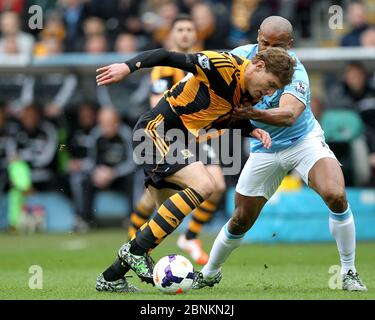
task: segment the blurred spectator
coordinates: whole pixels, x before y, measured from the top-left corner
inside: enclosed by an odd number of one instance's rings
[[[367,70],[362,64],[354,62],[347,65],[345,69],[343,81],[328,94],[329,106],[333,108],[348,108],[359,113],[365,125],[365,134],[370,154],[370,161],[373,168],[375,171],[375,89],[370,87]]]
[[[45,115],[51,119],[56,119],[61,115],[64,108],[68,105],[77,85],[77,79],[76,75],[67,73],[46,73],[34,76],[33,81],[32,100],[42,107]],[[40,33],[41,41],[38,42],[35,48],[35,55],[38,57],[47,57],[59,54],[63,52],[63,45],[64,31],[62,21],[54,20],[56,21],[49,21],[46,26],[46,29]]]
[[[0,75],[0,100],[4,102],[9,108],[9,112],[15,113],[25,106],[31,104],[32,98],[33,77],[24,75],[20,73],[16,74],[7,74],[3,71]],[[22,57],[24,57],[20,51],[19,42],[16,35],[5,35],[0,41],[2,51],[0,55],[1,62],[4,64],[8,63],[22,62]]]
[[[18,13],[10,11],[6,11],[2,13],[1,12],[0,21],[1,36],[0,41],[0,54],[5,52],[4,46],[7,46],[8,53],[12,52],[17,51],[17,54],[29,56],[32,52],[34,43],[34,38],[29,34],[21,31],[20,22],[20,17]],[[10,44],[4,44],[4,39],[13,41],[14,42],[9,49]]]
[[[83,22],[89,15],[88,3],[83,0],[59,0],[59,4],[61,8],[64,21],[66,26],[66,35],[64,47],[65,47],[65,51],[80,51],[83,39],[83,30],[82,28]]]
[[[231,29],[229,37],[229,46],[234,47],[245,44],[249,43],[255,43],[257,38],[258,32],[260,25],[264,19],[272,13],[270,6],[268,1],[263,0],[235,0],[232,2],[231,19]]]
[[[0,27],[2,32],[2,36],[0,39],[0,58],[3,64],[10,63],[27,62],[32,49],[33,43],[34,41],[32,36],[20,31],[19,18],[18,14],[14,12],[6,11],[0,15]],[[32,77],[29,77],[22,74],[7,74],[2,72],[0,76],[0,100],[5,102],[11,112],[15,112],[24,106],[32,102],[31,94],[32,90]]]
[[[115,50],[117,53],[124,54],[134,53],[138,51],[138,40],[136,36],[132,34],[128,33],[121,33],[123,34],[119,34],[116,40],[115,46]]]
[[[362,33],[369,28],[367,12],[366,6],[360,2],[353,2],[348,6],[347,13],[347,19],[351,27],[351,31],[344,36],[341,41],[342,46],[361,46],[360,40]]]
[[[375,28],[373,27],[372,27],[363,32],[361,36],[360,43],[361,41],[361,46],[366,47],[370,47],[374,48],[375,46]]]
[[[92,182],[95,187],[100,189],[109,187],[118,184],[119,187],[124,187],[124,183],[127,175],[131,174],[135,168],[132,155],[132,132],[131,128],[121,123],[121,120],[116,110],[111,108],[104,108],[99,112],[98,119],[98,126],[95,137],[94,146],[92,150],[91,157],[95,165],[92,177]]]
[[[46,23],[43,29],[39,34],[40,41],[37,42],[34,47],[34,55],[38,57],[42,57],[57,54],[62,52],[63,43],[65,36],[65,29],[64,25],[62,21],[59,17],[55,16],[49,19]]]
[[[7,145],[9,137],[8,135],[7,126],[6,106],[5,103],[0,102],[0,198],[3,194],[4,190],[7,183],[7,167],[8,163],[7,154],[6,149],[7,151]]]
[[[147,110],[148,104],[147,100],[148,98],[148,90],[144,89],[149,87],[149,75],[140,73],[134,77],[130,77],[124,81],[114,85],[106,87],[98,87],[107,90],[108,94],[108,105],[111,105],[115,107],[119,113],[123,121],[131,124],[136,122],[141,114]],[[138,51],[138,37],[128,33],[123,33],[118,36],[115,46],[116,52],[120,54],[131,54]]]
[[[83,29],[85,37],[88,37],[98,35],[105,35],[105,30],[106,32],[105,25],[103,19],[102,19],[98,17],[90,17],[83,21]]]
[[[25,1],[23,0],[0,0],[0,11],[13,11],[19,13],[21,13],[24,7],[25,3]]]
[[[141,18],[141,6],[144,4],[138,0],[119,0],[118,9],[119,14],[120,30],[123,31],[138,35],[144,32],[142,23]]]
[[[55,159],[58,148],[58,144],[57,131],[54,125],[43,119],[41,111],[37,106],[33,104],[24,108],[19,115],[20,125],[11,142],[9,146],[9,154],[11,159],[19,159],[27,162],[31,170],[31,177],[32,185],[34,189],[43,191],[48,190],[56,190]]]
[[[168,1],[157,8],[157,13],[160,20],[155,29],[153,33],[153,38],[155,42],[158,47],[164,46],[164,42],[168,37],[171,27],[173,21],[179,12],[175,1]]]
[[[363,65],[357,62],[350,62],[346,67],[344,71],[343,80],[336,87],[331,90],[328,95],[329,103],[329,107],[336,108],[349,108],[354,110],[360,112],[363,107],[362,104],[364,99],[371,98],[375,97],[375,93],[374,89],[369,86],[367,70]]]
[[[225,49],[229,47],[227,40],[228,32],[229,28],[228,21],[224,19],[218,19],[217,17],[209,5],[204,3],[197,3],[192,7],[191,11],[191,15],[196,25],[198,33],[198,50]]]
[[[98,108],[95,103],[87,102],[83,102],[79,107],[74,118],[77,122],[70,130],[67,142],[69,155],[68,170],[70,190],[73,197],[73,201],[77,215],[75,226],[75,231],[85,231],[91,218],[91,203],[85,202],[84,192],[86,193],[91,183],[90,174],[89,150],[93,147],[93,137],[91,134],[91,130],[96,126],[97,112]]]
[[[291,21],[295,31],[302,38],[311,38],[311,33],[312,16],[313,5],[315,4],[319,5],[319,1],[307,0],[284,0],[280,1],[268,0],[267,2],[275,6],[275,2],[278,2],[278,15],[282,16]],[[267,6],[270,7],[270,5]]]
[[[121,120],[116,110],[111,108],[104,108],[99,112],[98,119],[98,127],[91,131],[92,142],[92,146],[89,152],[90,159],[92,166],[91,176],[87,180],[75,185],[73,189],[76,201],[84,207],[86,211],[83,218],[88,227],[93,221],[93,204],[95,193],[99,190],[108,190],[119,191],[122,195],[131,194],[131,175],[135,168],[132,155],[132,130],[128,126],[121,124]]]
[[[108,92],[108,87],[104,86],[97,86],[95,78],[92,74],[81,74],[78,79],[78,84],[74,92],[70,101],[70,105],[78,105],[85,101],[93,100],[98,102],[101,107],[106,106],[112,106],[112,102]],[[84,46],[85,48],[85,52],[93,55],[105,53],[107,49],[107,41],[104,35],[96,34],[98,35],[92,35],[87,38]]]
[[[85,43],[85,52],[89,54],[99,54],[104,53],[107,51],[108,47],[107,39],[106,39],[105,35],[99,34],[95,35],[92,35],[86,38]]]

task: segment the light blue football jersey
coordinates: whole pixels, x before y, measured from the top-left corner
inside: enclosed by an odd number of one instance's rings
[[[285,93],[290,93],[303,103],[306,106],[304,112],[301,114],[293,125],[289,127],[279,127],[270,125],[256,121],[251,121],[255,126],[269,132],[272,139],[272,145],[270,149],[266,150],[258,139],[251,138],[250,148],[252,152],[266,152],[270,153],[279,151],[289,147],[296,142],[304,138],[314,127],[316,120],[311,110],[310,101],[310,88],[308,75],[303,65],[299,60],[294,52],[288,50],[288,54],[296,60],[296,65],[294,75],[291,83],[282,89],[278,90],[271,96],[264,96],[262,100],[254,106],[255,108],[264,109],[278,108],[281,95]],[[251,60],[258,52],[258,44],[250,44],[244,46],[238,47],[230,52],[234,54]]]

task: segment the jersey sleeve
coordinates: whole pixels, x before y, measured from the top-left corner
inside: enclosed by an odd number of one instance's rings
[[[131,72],[135,71],[142,68],[149,68],[157,66],[168,66],[173,68],[177,68],[183,70],[187,72],[196,73],[197,55],[195,54],[189,54],[181,53],[170,51],[161,48],[159,49],[149,50],[139,54],[125,62],[128,66]]]
[[[232,50],[231,53],[238,56],[243,57],[247,57],[249,51],[248,46],[241,46],[239,47],[238,47]]]
[[[214,90],[222,90],[218,87],[224,87],[232,81],[233,75],[239,64],[243,64],[244,59],[234,56],[227,52],[222,52],[222,53],[211,51],[203,51],[196,54],[197,66],[197,74],[204,74],[209,83],[210,87]]]
[[[231,51],[232,54],[249,59],[256,55],[258,48],[259,47],[255,44],[247,44],[249,45],[245,45],[238,47],[237,47]]]
[[[308,97],[308,93],[310,89],[309,86],[309,81],[307,73],[305,69],[301,63],[297,61],[297,65],[295,69],[292,81],[289,85],[285,86],[282,94],[286,94],[286,93],[290,94],[294,96],[299,100],[306,106]]]

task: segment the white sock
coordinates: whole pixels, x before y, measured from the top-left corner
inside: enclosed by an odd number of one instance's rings
[[[203,267],[202,272],[205,277],[214,275],[218,272],[233,250],[237,248],[240,244],[245,234],[239,235],[234,235],[229,232],[227,227],[229,222],[223,226],[215,240],[211,250],[208,263]]]
[[[351,209],[348,203],[348,208],[342,213],[335,213],[330,210],[329,224],[329,228],[331,233],[335,239],[338,249],[340,257],[341,265],[341,273],[346,274],[350,269],[356,274],[355,261],[355,257],[356,237],[354,220]]]

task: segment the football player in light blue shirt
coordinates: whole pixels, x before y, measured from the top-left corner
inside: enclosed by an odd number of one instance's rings
[[[344,177],[338,161],[324,140],[324,134],[311,112],[310,103],[310,90],[307,72],[294,53],[289,52],[297,61],[294,77],[291,84],[276,92],[271,97],[267,96],[255,105],[236,109],[234,113],[241,117],[245,116],[257,126],[269,132],[272,139],[272,147],[268,150],[264,149],[257,141],[251,141],[251,154],[241,173],[236,189],[236,207],[233,216],[222,228],[213,245],[208,262],[196,278],[192,288],[198,289],[218,283],[221,279],[221,267],[234,249],[239,246],[242,239],[255,222],[263,207],[279,186],[286,174],[293,169],[299,174],[306,184],[318,193],[329,208],[329,225],[331,233],[336,241],[341,261],[342,289],[350,291],[363,291],[368,290],[360,279],[355,267],[355,228],[353,216],[346,197]],[[289,50],[293,41],[292,36],[293,28],[289,21],[279,16],[271,16],[264,20],[258,33],[258,44],[244,46],[234,49],[231,53],[250,59],[259,51],[272,47],[282,47]]]
[[[290,123],[287,119],[282,123],[288,127],[283,127],[272,125],[254,120],[251,121],[254,125],[269,132],[272,138],[272,145],[270,149],[265,149],[260,142],[255,139],[251,139],[251,152],[275,152],[289,147],[294,143],[304,138],[314,127],[316,121],[310,106],[310,97],[309,80],[308,75],[303,65],[293,51],[288,52],[296,61],[295,71],[292,82],[281,90],[277,90],[272,96],[264,96],[260,102],[253,107],[264,110],[279,107],[280,99],[284,93],[288,93],[301,102],[305,107],[301,114],[291,123],[295,119],[290,119]],[[251,60],[259,51],[259,44],[249,44],[236,48],[230,52],[234,54]]]

